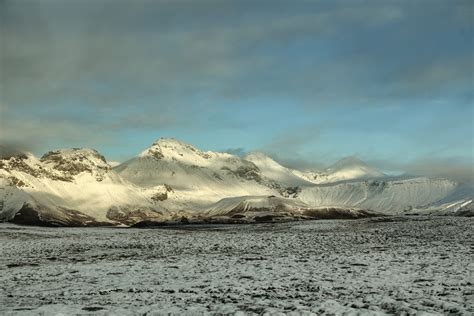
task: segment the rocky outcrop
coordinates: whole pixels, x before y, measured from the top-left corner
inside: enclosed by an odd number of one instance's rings
[[[49,169],[42,165],[41,161],[38,161],[35,157],[30,154],[21,153],[19,154],[9,156],[0,160],[0,170],[3,170],[8,173],[12,172],[12,171],[24,173],[36,178],[46,178],[54,180],[62,181],[66,181],[70,182],[73,179],[71,175],[66,174]],[[10,176],[12,183],[19,182],[12,176]],[[26,184],[21,186],[27,186]]]
[[[163,213],[158,211],[153,210],[148,208],[143,208],[121,209],[117,207],[112,207],[107,213],[107,218],[113,221],[129,226],[131,226],[139,222],[148,221],[159,221],[164,219]]]
[[[62,226],[73,227],[103,226],[110,226],[114,223],[106,222],[101,222],[94,219],[94,218],[76,210],[62,208],[59,216],[55,216],[55,214],[47,212],[41,207],[28,204],[24,204],[22,208],[18,211],[10,222],[21,225],[32,225],[37,226],[58,227]]]
[[[41,162],[62,173],[66,176],[73,177],[81,173],[86,172],[95,175],[97,181],[102,181],[105,173],[111,170],[111,168],[106,161],[106,159],[96,151],[92,149],[86,149],[74,148],[72,149],[66,149],[54,151],[51,151],[42,156],[40,160]]]

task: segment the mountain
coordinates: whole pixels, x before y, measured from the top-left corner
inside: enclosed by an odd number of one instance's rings
[[[190,145],[171,138],[161,138],[130,160],[113,167],[96,150],[76,148],[56,150],[47,153],[38,159],[33,154],[18,152],[3,152],[0,156],[0,220],[24,224],[64,226],[131,225],[144,222],[160,222],[183,218],[206,220],[243,221],[277,220],[323,218],[354,218],[379,214],[389,215],[406,213],[412,214],[453,215],[472,216],[474,195],[472,186],[461,185],[451,180],[422,177],[389,177],[355,158],[344,159],[324,170],[312,173],[286,168],[263,153],[252,153],[243,158],[226,153],[202,151]]]
[[[295,219],[306,219],[345,218],[350,219],[364,217],[375,216],[376,214],[366,210],[346,208],[315,208],[297,199],[272,196],[244,196],[242,197],[235,197],[223,199],[209,207],[204,213],[208,218],[220,218],[225,217],[247,222],[255,222],[273,220],[277,220],[281,221]]]
[[[442,199],[433,203],[420,208],[415,208],[409,213],[415,215],[449,215],[470,216],[474,216],[474,183],[464,183],[466,184],[459,185],[448,195]]]
[[[311,185],[312,182],[304,178],[298,171],[287,168],[281,165],[266,154],[258,152],[247,154],[244,159],[251,162],[256,165],[264,176],[286,186],[290,187],[299,186],[304,186]]]
[[[20,153],[0,160],[0,193],[2,204],[0,218],[19,223],[31,223],[64,226],[110,225],[125,224],[148,217],[162,218],[164,214],[153,202],[152,198],[154,194],[159,194],[164,188],[153,188],[145,190],[134,185],[121,178],[108,164],[103,156],[94,150],[74,148],[49,152],[39,159],[28,153]]]
[[[161,138],[137,156],[113,169],[125,179],[139,186],[147,188],[159,185],[165,185],[172,189],[172,201],[163,201],[162,205],[171,210],[199,210],[208,205],[228,196],[259,195],[266,195],[279,194],[277,184],[266,178],[255,164],[227,153],[209,152],[203,152],[192,146],[171,138]]]
[[[453,193],[457,189],[458,184],[452,181],[444,179],[432,179],[424,177],[412,178],[395,178],[387,177],[378,179],[342,181],[334,183],[322,184],[304,188],[298,193],[297,198],[310,205],[348,207],[376,210],[387,215],[398,214],[417,208],[421,208],[431,205],[436,205],[440,206],[439,201]]]
[[[389,214],[397,214],[419,208],[423,209],[430,208],[438,210],[444,210],[443,214],[453,209],[455,205],[460,205],[468,206],[466,196],[469,196],[465,190],[459,190],[457,183],[444,179],[433,179],[422,177],[411,177],[403,178],[389,177],[355,157],[344,158],[322,171],[304,172],[287,168],[281,165],[263,153],[251,153],[244,158],[256,164],[265,176],[278,182],[299,187],[297,188],[293,197],[313,208],[353,208],[375,210],[380,213]],[[449,206],[446,199],[450,199]]]
[[[366,179],[381,178],[387,176],[375,168],[371,167],[356,157],[347,157],[340,160],[331,166],[322,171],[311,171],[298,173],[301,177],[311,182],[319,184],[320,183],[331,183],[339,181],[361,179]]]

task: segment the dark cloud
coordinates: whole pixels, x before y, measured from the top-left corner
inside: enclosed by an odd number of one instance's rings
[[[31,152],[31,144],[8,143],[6,142],[4,143],[0,142],[0,159],[4,159],[16,155],[27,152]]]
[[[5,103],[10,106],[33,106],[39,103],[52,107],[63,98],[80,98],[82,106],[105,107],[127,107],[136,102],[144,95],[149,95],[162,105],[188,103],[183,97],[205,92],[214,104],[230,98],[250,98],[262,95],[284,95],[320,106],[345,103],[349,100],[372,101],[415,93],[440,91],[451,78],[464,79],[469,75],[470,38],[473,23],[465,25],[468,14],[460,15],[458,7],[469,9],[467,2],[455,1],[457,5],[421,5],[423,1],[413,6],[401,1],[398,5],[374,2],[369,5],[356,1],[350,4],[325,1],[315,3],[303,1],[294,5],[283,2],[261,2],[254,4],[245,1],[225,4],[208,1],[195,5],[187,1],[170,2],[126,1],[85,1],[70,3],[55,1],[24,2],[20,1],[2,1],[2,72],[7,80],[3,80]],[[443,20],[444,31],[437,35],[439,20]],[[373,89],[368,90],[373,80],[383,79]],[[452,37],[448,46],[443,41]]]

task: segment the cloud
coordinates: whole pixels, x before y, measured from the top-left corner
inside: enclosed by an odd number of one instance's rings
[[[223,152],[228,153],[239,157],[243,157],[247,154],[250,153],[244,148],[240,147],[238,148],[230,148],[222,150],[220,151]]]
[[[308,145],[318,141],[321,133],[320,127],[311,125],[308,125],[296,128],[286,129],[273,137],[272,141],[263,148],[262,149],[263,151],[273,153],[277,153],[280,155],[293,155],[308,146]]]
[[[434,61],[417,57],[424,42],[431,42],[436,35],[422,29],[421,44],[405,45],[403,38],[416,27],[417,19],[403,2],[399,5],[378,4],[364,6],[359,3],[320,3],[302,2],[298,5],[238,2],[225,4],[209,1],[194,5],[184,2],[156,2],[102,1],[94,2],[94,11],[88,1],[71,4],[41,1],[33,5],[11,1],[3,1],[3,34],[2,72],[7,80],[2,80],[6,102],[11,105],[31,107],[38,103],[51,107],[67,98],[79,98],[83,107],[129,107],[147,95],[163,105],[190,103],[185,97],[205,94],[212,103],[222,103],[233,98],[244,99],[267,95],[289,96],[319,107],[365,98],[372,95],[386,94],[390,97],[414,89],[397,83],[403,82],[408,75],[403,73],[417,64],[423,67]],[[382,89],[367,89],[373,79],[384,78],[396,91]],[[422,9],[434,15],[425,14],[424,23],[435,26],[440,12],[430,7]],[[458,17],[457,11],[445,10],[442,16],[456,32],[454,17]],[[454,43],[452,51],[446,60],[458,59],[459,44]],[[429,91],[435,91],[445,82],[434,78]],[[398,34],[391,27],[400,23],[409,25]],[[446,77],[444,71],[434,71],[430,76]],[[391,37],[376,29],[387,26]],[[431,47],[433,55],[447,48]],[[402,75],[392,74],[392,69],[402,69]],[[434,69],[442,67],[435,63]]]
[[[44,151],[59,147],[95,147],[102,143],[109,141],[109,135],[101,131],[100,127],[93,124],[89,125],[85,125],[81,123],[76,123],[65,120],[52,120],[44,121],[33,119],[22,119],[19,124],[17,121],[4,120],[2,117],[0,129],[0,144],[21,151],[33,152],[41,155]]]
[[[453,0],[449,3],[434,0],[428,7],[424,1],[377,2],[373,1],[299,1],[290,3],[285,1],[200,1],[199,5],[188,1],[91,1],[24,1],[0,0],[0,23],[2,46],[0,53],[0,91],[4,110],[0,113],[2,138],[15,142],[30,142],[26,147],[80,143],[90,146],[100,142],[112,142],[122,134],[131,132],[154,133],[164,129],[217,130],[232,127],[243,128],[238,107],[253,106],[254,121],[276,131],[283,131],[257,149],[272,153],[291,165],[312,166],[304,159],[312,154],[307,148],[316,144],[322,128],[308,129],[285,125],[285,117],[266,123],[266,109],[257,100],[286,101],[289,107],[305,111],[294,115],[317,115],[328,108],[368,107],[387,108],[396,105],[405,109],[407,117],[415,104],[429,105],[438,100],[454,105],[472,103],[473,46],[472,1]]]
[[[367,163],[391,174],[405,174],[415,176],[425,176],[435,178],[442,178],[452,180],[464,184],[469,183],[474,185],[474,161],[463,158],[430,159],[425,157],[412,161],[403,163],[392,160],[388,161],[382,160],[371,160]],[[298,170],[321,170],[329,166],[303,157],[280,157],[274,153],[269,155],[276,161],[286,167]]]
[[[17,143],[1,142],[0,140],[0,159],[8,158],[19,153],[30,152],[28,149],[31,144],[23,144]]]
[[[324,169],[326,167],[323,163],[316,161],[307,159],[307,158],[302,156],[298,154],[291,156],[286,156],[282,157],[275,153],[268,154],[276,161],[280,164],[285,167],[302,171],[312,171]]]
[[[441,158],[419,157],[419,158],[406,162],[398,162],[394,160],[375,160],[369,161],[369,164],[373,164],[383,170],[392,171],[413,175],[425,176],[439,178],[444,178],[463,183],[474,183],[474,163],[471,158],[459,157]]]
[[[401,167],[408,173],[414,174],[451,179],[463,183],[474,183],[474,161],[467,161],[463,159],[453,159],[437,160],[423,159]]]

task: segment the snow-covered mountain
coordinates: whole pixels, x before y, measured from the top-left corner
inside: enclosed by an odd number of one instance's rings
[[[307,186],[313,184],[332,183],[345,180],[368,179],[374,179],[387,176],[375,168],[371,167],[356,157],[347,157],[342,159],[326,169],[319,171],[302,171],[288,168],[283,166],[267,155],[260,152],[254,152],[245,156],[244,159],[253,162],[261,171],[263,175],[280,183],[289,186]]]
[[[94,150],[77,148],[60,150],[49,152],[39,159],[30,154],[20,153],[0,160],[0,191],[1,207],[0,218],[21,223],[37,223],[44,222],[53,225],[72,225],[77,226],[88,225],[127,224],[147,218],[164,218],[164,212],[153,203],[152,197],[156,194],[160,195],[166,189],[162,187],[145,189],[138,187],[121,178],[107,163],[104,157]]]
[[[49,152],[39,159],[28,153],[19,153],[0,155],[0,219],[19,223],[81,226],[86,225],[131,225],[143,221],[163,221],[184,216],[192,218],[230,217],[237,215],[244,219],[293,218],[350,218],[373,215],[373,213],[398,214],[405,212],[420,214],[441,214],[472,215],[474,196],[472,186],[461,186],[451,180],[420,177],[390,177],[354,158],[345,159],[324,170],[310,173],[284,167],[271,158],[261,153],[250,154],[243,158],[226,153],[206,152],[174,139],[162,138],[130,160],[113,167],[96,151],[91,149],[65,149]]]
[[[387,176],[385,174],[375,168],[371,167],[356,157],[345,157],[326,169],[321,171],[313,171],[301,172],[297,171],[296,173],[303,178],[313,183],[331,183],[339,181],[361,179],[373,179]]]
[[[290,187],[299,186],[307,186],[312,184],[312,181],[304,177],[304,173],[283,166],[267,155],[263,153],[259,152],[255,152],[249,154],[244,157],[244,159],[251,162],[256,165],[264,176],[286,186]]]
[[[165,185],[173,190],[170,198],[160,204],[170,210],[186,210],[206,213],[216,202],[221,208],[220,199],[226,203],[247,197],[264,196],[289,197],[298,202],[306,203],[309,208],[350,208],[371,210],[387,214],[396,214],[411,210],[430,207],[442,209],[447,205],[445,199],[458,189],[458,183],[444,179],[433,179],[422,177],[412,177],[398,178],[390,177],[354,157],[348,157],[321,171],[305,172],[284,167],[266,154],[260,153],[251,153],[242,158],[227,153],[203,152],[192,146],[173,139],[159,139],[153,145],[131,160],[114,168],[122,177],[138,185],[146,187],[160,185]],[[463,191],[449,202],[465,205],[468,199]]]
[[[377,215],[372,212],[360,209],[346,208],[321,207],[315,208],[295,198],[287,198],[272,196],[245,196],[241,197],[235,197],[223,199],[209,207],[204,213],[208,217],[228,217],[241,220],[250,221],[259,221],[271,219],[284,220],[297,218],[302,219],[347,218],[355,218],[373,216]]]
[[[432,179],[424,177],[412,178],[390,178],[389,177],[373,180],[353,181],[344,181],[333,183],[317,185],[303,188],[297,197],[303,201],[310,205],[349,207],[354,207],[374,210],[386,214],[397,214],[414,209],[436,204],[438,205],[439,201],[453,193],[457,187],[457,183],[444,179]]]
[[[163,201],[163,205],[172,210],[198,210],[223,198],[233,196],[256,195],[267,195],[278,194],[278,185],[266,178],[255,164],[227,153],[209,152],[203,152],[192,146],[170,138],[161,138],[150,147],[145,150],[136,157],[114,168],[116,172],[129,181],[139,186],[147,188],[159,185],[165,185],[171,188],[173,193],[171,200]]]
[[[410,213],[417,215],[451,215],[470,216],[474,216],[474,183],[467,183],[456,186],[456,189],[452,191],[452,193],[440,200],[422,207],[418,207],[413,209]]]

